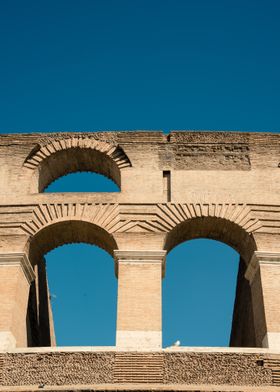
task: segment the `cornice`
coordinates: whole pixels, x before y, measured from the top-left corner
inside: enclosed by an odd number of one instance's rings
[[[25,253],[14,252],[12,253],[1,253],[0,256],[0,267],[3,266],[21,266],[22,269],[24,273],[29,284],[35,279],[35,276],[34,271],[30,262],[28,258]]]
[[[259,251],[255,251],[249,263],[245,273],[245,277],[250,283],[250,285],[253,281],[258,270],[259,270],[260,266],[262,266],[271,265],[269,266],[278,265],[279,265],[280,268],[280,252],[271,252]]]
[[[165,272],[166,252],[165,250],[115,250],[114,252],[115,268],[116,276],[118,276],[118,269],[120,263],[127,264],[162,264],[162,276],[164,277]]]

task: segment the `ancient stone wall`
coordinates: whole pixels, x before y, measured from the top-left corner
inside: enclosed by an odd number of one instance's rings
[[[221,350],[186,352],[179,350],[172,351],[165,350],[158,352],[149,352],[99,351],[73,351],[69,349],[64,351],[36,352],[13,352],[1,355],[0,359],[1,369],[1,385],[8,388],[13,386],[30,387],[43,385],[47,387],[67,386],[85,386],[101,385],[106,389],[116,389],[118,384],[122,385],[133,384],[147,384],[171,386],[175,389],[187,385],[204,385],[237,386],[241,388],[245,386],[257,387],[280,386],[278,375],[280,364],[279,355],[271,354],[267,352],[258,353],[253,351],[241,352],[236,351],[226,352]]]
[[[277,382],[280,339],[280,134],[258,133],[176,131],[166,135],[160,132],[121,132],[20,134],[0,135],[0,341],[2,370],[0,384],[9,385],[37,383],[41,377],[52,385],[63,385],[68,382],[103,383],[120,383],[131,360],[135,369],[146,369],[141,378],[154,373],[150,365],[162,370],[154,376],[160,378],[160,383],[205,384],[253,385],[272,386]],[[216,239],[229,245],[239,252],[241,259],[236,296],[232,336],[232,345],[265,347],[277,351],[262,353],[217,353],[213,354],[161,352],[161,282],[165,272],[166,254],[181,242],[200,237]],[[150,350],[161,354],[131,357],[111,352],[98,353],[37,353],[13,351],[15,347],[40,346],[54,344],[47,288],[42,261],[44,254],[58,246],[75,242],[84,242],[100,246],[113,256],[118,280],[117,350],[129,351]],[[85,170],[101,173],[114,181],[121,191],[112,193],[43,193],[44,189],[55,179],[68,173]]]

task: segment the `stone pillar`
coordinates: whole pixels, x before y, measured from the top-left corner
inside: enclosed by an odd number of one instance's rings
[[[276,349],[280,349],[280,253],[255,251],[246,271],[245,276],[249,281],[251,286],[254,317],[257,345],[260,346]]]
[[[117,328],[116,343],[117,347],[127,349],[141,349],[146,348],[157,349],[162,347],[162,286],[161,282],[165,267],[165,259],[166,251],[145,251],[117,250],[114,252],[116,267],[116,273],[118,277],[118,294],[117,317]]]
[[[26,347],[27,345],[26,319],[29,293],[29,287],[31,282],[34,278],[34,274],[33,269],[25,253],[2,253],[0,256],[0,350],[4,350],[11,349],[15,347]]]

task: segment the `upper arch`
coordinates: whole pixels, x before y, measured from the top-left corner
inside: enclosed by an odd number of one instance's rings
[[[67,174],[79,171],[89,171],[102,174],[114,181],[121,188],[121,178],[120,173],[123,168],[131,167],[131,162],[120,146],[97,140],[90,137],[78,137],[74,136],[51,141],[44,145],[37,145],[31,152],[25,160],[23,166],[33,170],[37,171],[38,181],[38,191],[41,192],[52,182],[56,179]]]

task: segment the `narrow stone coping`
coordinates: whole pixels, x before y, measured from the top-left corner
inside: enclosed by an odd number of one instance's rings
[[[74,392],[83,392],[87,391],[91,392],[98,391],[140,391],[171,391],[175,392],[179,391],[200,392],[240,392],[279,392],[279,386],[232,386],[224,384],[216,385],[194,384],[156,384],[150,383],[148,384],[93,384],[89,385],[81,384],[67,385],[59,386],[45,385],[42,391],[59,392],[57,391]],[[32,385],[30,386],[22,386],[10,387],[12,386],[4,387],[0,386],[0,391],[7,392],[19,392],[17,391],[29,392],[38,391],[38,385]]]
[[[9,350],[1,350],[0,354],[4,354],[9,353],[13,354],[22,353],[51,353],[92,352],[100,352],[104,353],[108,352],[117,353],[122,352],[157,353],[179,353],[177,354],[186,353],[222,353],[255,354],[275,354],[280,355],[280,349],[258,348],[247,348],[225,347],[170,347],[164,348],[160,350],[154,349],[120,348],[113,346],[68,346],[66,347],[40,347],[18,348],[13,349]]]

